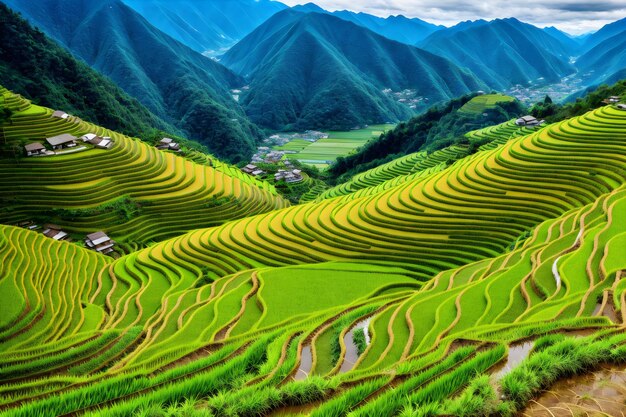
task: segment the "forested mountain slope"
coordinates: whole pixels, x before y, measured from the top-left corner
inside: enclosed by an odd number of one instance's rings
[[[23,13],[25,17],[90,65],[113,80],[122,88],[159,116],[171,122],[219,156],[234,160],[240,160],[251,155],[260,134],[257,128],[249,122],[243,111],[233,99],[229,90],[244,85],[243,79],[216,62],[188,48],[157,29],[133,10],[118,0],[97,1],[93,0],[45,0],[34,2],[15,0],[6,0],[9,6]]]
[[[16,14],[0,2],[0,20],[3,29],[0,33],[0,79],[5,86],[29,98],[37,100],[40,104],[67,112],[114,130],[136,136],[148,133],[156,129],[178,132],[176,128],[153,114],[136,100],[123,91],[114,83],[75,58],[71,54],[31,26]]]
[[[213,56],[222,53],[257,27],[274,14],[288,7],[278,1],[262,0],[231,0],[227,1],[181,0],[174,1],[162,0],[124,0],[124,3],[136,10],[152,24],[159,29],[198,52]]]
[[[335,128],[351,128],[357,125],[406,119],[413,110],[396,100],[391,93],[409,89],[422,99],[415,109],[423,108],[429,103],[433,103],[483,88],[484,84],[472,74],[457,67],[449,61],[414,47],[387,39],[364,28],[330,15],[317,13],[302,13],[289,10],[277,14],[226,53],[221,62],[250,80],[250,89],[242,98],[242,102],[252,120],[263,126],[278,129]]]
[[[420,47],[451,60],[460,66],[469,68],[493,88],[501,89],[516,84],[526,85],[529,81],[554,82],[575,71],[574,67],[569,63],[569,57],[574,54],[569,43],[565,44],[542,30],[513,18],[489,21],[465,22],[456,27],[439,31],[419,43]]]

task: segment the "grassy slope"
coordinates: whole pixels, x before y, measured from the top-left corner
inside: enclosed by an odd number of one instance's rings
[[[62,356],[60,347],[100,334],[134,346],[110,363],[112,379],[102,380],[98,374],[75,377],[88,384],[8,411],[7,415],[63,414],[144,389],[141,397],[126,399],[92,415],[131,415],[134,411],[194,396],[210,398],[203,406],[218,414],[263,414],[282,405],[296,405],[326,398],[338,414],[351,409],[357,415],[394,415],[406,405],[417,406],[445,401],[479,373],[485,372],[506,354],[505,343],[557,329],[611,326],[607,317],[591,317],[600,298],[606,308],[623,308],[623,229],[626,174],[623,170],[626,114],[608,106],[468,157],[439,172],[407,181],[377,193],[293,207],[186,234],[120,259],[94,273],[76,299],[85,299],[107,312],[99,333],[78,333],[72,318],[82,310],[75,302],[60,310],[47,308],[31,330],[4,340],[11,352],[0,356],[5,372],[17,372],[17,365],[26,379],[9,385],[7,401],[50,392],[73,381],[59,370],[38,381],[37,372],[74,363],[89,353],[79,349],[73,357]],[[49,242],[38,234],[2,226],[4,236],[19,233],[20,239],[4,239],[1,254],[14,266],[3,270],[3,285],[11,285],[34,306],[57,306],[73,287],[65,285],[60,293],[46,290],[53,284],[28,268],[46,268],[44,251],[31,262],[29,247]],[[350,371],[333,380],[292,382],[285,378],[297,371],[310,346],[314,364],[316,353],[337,351],[339,360],[331,374],[338,373],[349,348],[343,338],[352,325],[373,313],[370,346]],[[346,279],[368,282],[343,288],[329,299],[320,298],[347,272]],[[395,379],[367,402],[360,402],[380,386],[365,378],[373,376]],[[144,337],[133,342],[110,331],[130,331],[140,325]],[[200,285],[198,280],[207,270],[219,278],[212,285]],[[167,369],[163,365],[199,348],[195,355]],[[294,269],[320,282],[295,281]],[[474,340],[462,348],[450,345],[456,338]],[[85,275],[74,269],[63,276],[69,280]],[[333,337],[314,338],[334,325]],[[240,347],[238,354],[214,366],[210,366]],[[67,244],[50,245],[62,257]],[[231,330],[240,317],[245,317],[245,327]],[[378,283],[367,279],[381,273],[387,278]],[[4,325],[5,333],[15,334],[16,327]],[[98,353],[104,359],[111,346]],[[393,367],[395,374],[380,373]],[[329,349],[320,340],[331,341]],[[515,241],[526,230],[526,238]],[[154,386],[171,380],[171,385]]]
[[[218,225],[228,220],[283,207],[286,203],[269,184],[261,182],[214,158],[206,158],[196,163],[171,153],[160,151],[141,141],[105,129],[73,117],[66,121],[52,118],[50,109],[33,105],[4,89],[1,106],[13,108],[12,118],[2,124],[2,142],[5,148],[15,149],[16,157],[11,154],[0,159],[0,170],[4,174],[0,186],[0,197],[4,203],[0,215],[1,222],[12,224],[27,220],[58,223],[69,231],[79,235],[98,230],[106,230],[115,239],[123,242],[144,245],[152,241],[174,236],[200,226]],[[24,158],[21,145],[61,133],[71,133],[78,136],[91,132],[114,137],[115,143],[111,150],[88,149],[82,152],[43,158]]]

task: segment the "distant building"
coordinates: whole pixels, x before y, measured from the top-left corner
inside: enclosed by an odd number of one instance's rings
[[[61,226],[56,225],[52,224],[46,224],[42,233],[47,237],[59,241],[68,239],[69,234],[62,230]]]
[[[91,142],[91,144],[97,148],[104,149],[109,149],[112,147],[113,143],[112,139],[109,137],[95,137]]]
[[[180,151],[180,145],[170,138],[162,138],[156,146],[158,149],[163,150],[169,150],[177,152]]]
[[[528,115],[520,118],[516,120],[516,125],[519,126],[537,126],[544,122],[540,121],[535,118],[535,117]]]
[[[69,118],[69,114],[59,110],[53,112],[51,117],[56,118],[63,119],[67,119]]]
[[[25,150],[27,156],[45,155],[46,151],[46,149],[43,144],[39,143],[31,143],[24,146],[24,150]]]
[[[62,134],[53,137],[47,138],[46,141],[51,145],[54,150],[59,149],[75,147],[77,138],[70,134]]]
[[[113,247],[115,243],[112,239],[110,239],[104,232],[100,231],[87,235],[85,239],[85,243],[88,248],[103,254],[107,254],[114,251]]]
[[[242,168],[241,169],[242,171],[246,173],[250,174],[254,171],[257,170],[257,166],[252,164],[249,164]]]
[[[86,142],[88,143],[92,141],[94,139],[98,137],[97,135],[92,133],[90,133],[83,135],[80,139],[84,141],[82,142]]]
[[[620,101],[620,97],[616,96],[610,96],[608,99],[609,102],[612,103],[619,103]]]
[[[617,105],[617,108],[621,110],[626,110],[626,104],[621,103]]]
[[[280,169],[274,176],[274,180],[277,182],[283,180],[288,183],[295,183],[299,182],[303,180],[302,171],[297,169],[289,171],[284,170]]]

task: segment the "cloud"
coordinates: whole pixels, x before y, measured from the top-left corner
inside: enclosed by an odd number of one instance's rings
[[[606,24],[626,17],[626,1],[622,0],[555,0],[435,0],[318,0],[314,2],[327,10],[349,10],[368,13],[383,17],[391,15],[402,14],[408,17],[415,17],[438,24],[453,25],[461,21],[483,19],[489,20],[497,18],[513,17],[538,26],[555,26],[570,33],[578,34],[596,30]],[[303,0],[281,0],[287,5],[303,4]]]

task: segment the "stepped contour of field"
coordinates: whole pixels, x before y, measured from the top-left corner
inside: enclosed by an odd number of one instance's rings
[[[119,242],[138,242],[142,244],[178,235],[192,229],[222,224],[228,220],[265,212],[288,205],[268,183],[258,181],[235,168],[210,157],[198,157],[198,164],[169,152],[161,151],[146,143],[104,129],[73,117],[66,120],[52,118],[50,109],[33,105],[4,89],[3,100],[5,106],[14,110],[10,121],[5,122],[0,133],[0,140],[18,155],[22,155],[24,143],[43,142],[46,137],[67,133],[79,137],[87,133],[111,136],[115,143],[109,150],[94,149],[80,142],[76,148],[89,147],[83,151],[47,157],[13,157],[0,160],[0,197],[4,208],[0,213],[0,221],[5,224],[16,224],[23,221],[53,222],[78,235],[103,230]]]
[[[182,405],[184,398],[207,398],[200,406],[218,415],[264,415],[287,406],[310,415],[386,416],[399,414],[405,406],[439,407],[480,373],[490,373],[507,356],[507,346],[517,340],[556,331],[590,328],[611,336],[623,315],[626,235],[626,113],[605,106],[578,118],[559,123],[437,169],[423,171],[384,188],[287,208],[180,235],[110,262],[65,242],[53,243],[39,234],[7,226],[0,227],[3,296],[21,300],[0,323],[3,352],[0,356],[2,407],[10,416],[63,415],[74,412],[105,416],[146,415],[150,406]],[[55,264],[66,253],[89,268],[82,271]],[[366,328],[365,349],[360,355],[352,339]],[[41,271],[52,270],[64,284],[56,287]],[[29,328],[22,321],[33,311],[40,311]],[[623,336],[607,339],[618,347],[624,344]]]

